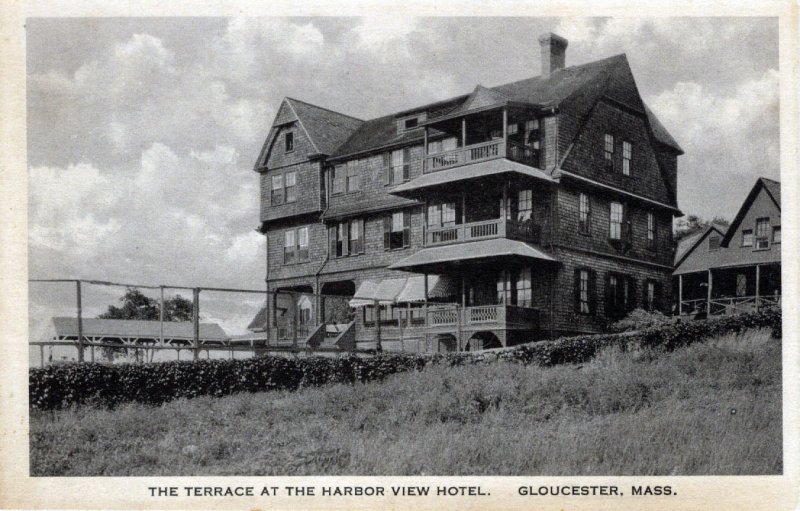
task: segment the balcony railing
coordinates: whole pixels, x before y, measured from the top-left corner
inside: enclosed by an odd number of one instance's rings
[[[497,328],[515,327],[520,328],[532,328],[537,327],[539,311],[533,308],[501,304],[499,305],[485,305],[465,307],[451,306],[437,306],[429,307],[427,311],[427,326],[432,329],[441,328],[449,329],[458,327],[459,319],[463,328],[478,328],[487,326]]]
[[[501,218],[483,221],[439,227],[427,227],[425,241],[426,246],[470,241],[493,238],[511,238],[540,244],[541,232],[541,227],[529,221],[518,221]]]
[[[506,158],[532,165],[538,165],[539,152],[532,148],[516,142],[497,139],[429,155],[425,159],[424,173],[434,172],[466,164],[500,158]]]

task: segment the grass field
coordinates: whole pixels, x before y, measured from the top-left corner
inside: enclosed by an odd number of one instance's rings
[[[173,401],[157,408],[129,404],[112,411],[88,407],[52,412],[31,412],[31,474],[40,476],[253,475],[589,475],[779,474],[782,469],[781,394],[781,345],[764,330],[728,336],[667,353],[606,351],[591,363],[544,368],[502,363],[451,368],[436,366],[419,373],[398,374],[381,383],[331,386],[290,391]]]

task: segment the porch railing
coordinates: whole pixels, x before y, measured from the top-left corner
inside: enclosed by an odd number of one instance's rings
[[[540,243],[541,233],[541,226],[530,221],[517,221],[501,218],[441,227],[427,227],[425,241],[425,245],[435,245],[492,238],[513,238],[536,243]]]
[[[688,315],[706,313],[709,315],[728,315],[740,313],[757,311],[762,308],[781,305],[782,295],[761,295],[759,296],[722,297],[715,297],[710,300],[702,299],[685,300],[681,301],[681,314]]]
[[[427,312],[427,326],[431,328],[442,327],[456,328],[460,319],[462,327],[470,327],[493,326],[499,328],[510,326],[526,328],[535,327],[538,321],[538,310],[533,308],[500,304],[498,305],[485,305],[465,307],[450,306],[430,307]]]
[[[425,165],[424,172],[426,173],[438,171],[464,164],[488,160],[506,156],[506,144],[504,140],[498,139],[471,145],[430,155],[425,158]]]
[[[497,139],[429,155],[425,159],[424,173],[434,172],[470,163],[500,158],[507,158],[534,166],[539,165],[539,151],[531,147],[521,143],[509,140]]]

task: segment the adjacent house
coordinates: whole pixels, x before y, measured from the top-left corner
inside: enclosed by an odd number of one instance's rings
[[[781,304],[781,219],[780,182],[761,177],[757,180],[728,229],[724,232],[716,226],[712,226],[681,241],[676,252],[673,284],[677,301],[676,312],[682,315],[701,316],[728,314],[756,310],[762,307]]]
[[[415,351],[443,351],[487,348],[570,334],[599,332],[634,308],[670,310],[674,253],[672,219],[681,215],[677,203],[677,158],[683,151],[642,100],[625,54],[565,68],[567,41],[553,33],[540,36],[541,76],[492,87],[477,85],[470,93],[369,120],[361,120],[291,98],[283,100],[255,166],[261,180],[261,230],[267,241],[267,287],[275,297],[290,291],[296,303],[288,315],[274,306],[263,315],[264,327],[277,342],[289,335],[314,337],[331,325],[359,347]]]

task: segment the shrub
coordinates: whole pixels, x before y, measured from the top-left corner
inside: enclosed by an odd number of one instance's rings
[[[56,365],[29,369],[29,405],[35,409],[56,409],[86,402],[111,407],[128,402],[156,405],[182,397],[219,396],[242,392],[255,392],[271,390],[294,390],[301,387],[338,383],[352,384],[383,380],[387,376],[400,372],[420,370],[429,365],[461,366],[499,360],[529,365],[548,366],[589,361],[603,348],[616,346],[622,349],[649,348],[669,351],[707,338],[754,328],[771,328],[774,335],[781,335],[781,309],[770,309],[761,312],[722,317],[706,321],[678,322],[665,326],[658,326],[635,332],[579,336],[527,344],[494,353],[415,354],[383,354],[367,358],[351,355],[336,359],[320,357],[288,358],[270,356],[236,360],[209,360],[110,365],[91,363]]]
[[[614,323],[610,327],[612,331],[617,332],[634,331],[663,326],[670,324],[675,323],[676,319],[669,317],[658,311],[648,311],[641,309],[635,309],[626,317]]]

